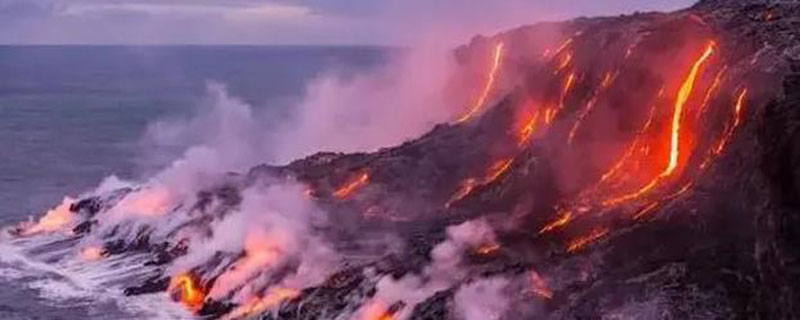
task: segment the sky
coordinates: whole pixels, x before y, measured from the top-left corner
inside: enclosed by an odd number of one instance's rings
[[[5,44],[264,44],[287,45],[398,45],[413,44],[421,39],[463,42],[476,33],[489,35],[502,30],[536,22],[560,20],[581,16],[614,15],[637,11],[672,10],[690,6],[695,0],[0,0],[0,43]]]

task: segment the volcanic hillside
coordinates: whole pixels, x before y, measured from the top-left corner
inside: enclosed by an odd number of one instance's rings
[[[372,153],[349,154],[320,153],[284,166],[260,165],[243,174],[231,174],[176,204],[161,207],[157,188],[124,188],[72,201],[62,214],[75,214],[67,244],[92,237],[102,244],[87,253],[98,260],[133,253],[145,255],[152,270],[128,286],[126,294],[134,295],[165,291],[197,315],[212,318],[260,317],[264,319],[470,319],[467,304],[484,302],[498,310],[486,319],[690,319],[729,318],[800,319],[800,169],[800,3],[708,0],[682,11],[581,19],[522,27],[490,37],[477,37],[453,53],[460,64],[480,78],[472,103],[450,123],[441,124],[420,138]],[[274,234],[248,236],[242,251],[212,253],[188,268],[176,267],[198,241],[225,230],[209,227],[233,212],[247,207],[250,194],[290,183],[327,218],[289,232],[316,234],[315,238],[293,241],[291,248],[271,245]],[[123,224],[122,219],[108,218],[120,206],[170,216],[170,223]],[[296,280],[317,266],[307,254],[323,247],[340,258],[317,282]],[[44,220],[17,228],[19,238],[63,228],[61,220]]]

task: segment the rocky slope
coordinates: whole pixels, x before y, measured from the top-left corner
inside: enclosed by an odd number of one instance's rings
[[[800,273],[799,269],[800,145],[800,4],[789,2],[771,4],[743,1],[702,1],[692,8],[672,13],[649,13],[541,24],[511,30],[489,38],[479,37],[455,52],[463,66],[487,71],[494,56],[496,82],[486,84],[490,97],[474,106],[476,112],[399,146],[363,154],[322,153],[279,167],[265,165],[214,182],[173,209],[184,217],[164,233],[151,226],[106,226],[103,215],[144,189],[130,188],[100,194],[75,202],[69,210],[81,216],[71,241],[90,236],[103,240],[103,257],[143,252],[155,270],[126,289],[127,295],[168,291],[203,317],[255,316],[267,319],[452,319],[466,317],[463,304],[471,290],[502,282],[502,306],[492,318],[619,319],[800,318]],[[326,219],[302,231],[317,234],[340,258],[340,264],[320,281],[269,301],[275,285],[300,272],[306,259],[300,252],[249,276],[262,282],[254,289],[262,304],[245,310],[234,295],[205,295],[234,271],[244,269],[250,253],[217,252],[189,270],[192,279],[176,284],[172,264],[192,250],[190,238],[222,231],[209,226],[245,206],[248,190],[288,183],[301,184],[314,206],[326,213]],[[476,224],[490,226],[490,235],[463,238],[457,226]],[[453,269],[442,269],[442,244],[459,248]],[[189,285],[204,293],[200,301],[191,301]],[[300,251],[315,249],[318,242],[303,240]]]

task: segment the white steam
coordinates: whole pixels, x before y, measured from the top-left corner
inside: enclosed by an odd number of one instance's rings
[[[457,291],[454,298],[456,315],[465,320],[499,320],[508,308],[509,304],[509,300],[504,291],[509,284],[507,279],[500,277],[491,278],[478,280],[463,286]]]
[[[430,130],[435,124],[449,121],[463,107],[450,86],[456,67],[451,51],[427,47],[417,49],[397,55],[391,63],[371,73],[358,75],[350,78],[334,74],[326,74],[312,81],[307,90],[307,95],[298,106],[294,116],[273,139],[276,150],[276,161],[282,163],[320,151],[352,152],[361,151],[371,151],[381,147],[393,146]]]
[[[374,312],[374,306],[387,306],[400,301],[404,302],[405,306],[395,317],[399,319],[407,319],[416,305],[440,291],[455,287],[469,278],[468,269],[464,266],[464,258],[468,251],[482,245],[496,243],[495,235],[490,225],[482,219],[465,222],[459,225],[447,228],[447,239],[435,247],[431,253],[432,262],[423,270],[422,274],[412,274],[397,280],[388,275],[379,280],[376,293],[357,313],[363,317],[364,313]],[[474,290],[483,290],[483,294],[492,294],[492,297],[484,297],[491,304],[483,305],[479,310],[494,310],[500,313],[507,300],[500,292],[502,280],[491,280],[489,284],[484,284],[482,279],[478,281],[480,288],[469,285],[459,291],[462,300],[471,298]],[[471,315],[476,313],[469,309]],[[466,318],[471,320],[481,318]]]

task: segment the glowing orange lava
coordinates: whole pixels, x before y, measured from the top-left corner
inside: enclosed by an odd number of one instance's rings
[[[580,128],[583,122],[588,115],[594,108],[597,103],[599,95],[610,87],[615,77],[611,72],[606,72],[601,82],[599,89],[595,91],[591,99],[588,101],[586,106],[583,110],[578,116],[570,131],[568,135],[567,143],[568,145],[572,144],[579,128]],[[562,106],[563,104],[563,97],[562,99]]]
[[[738,96],[735,103],[733,113],[733,122],[728,127],[724,135],[719,144],[715,148],[713,153],[717,154],[721,153],[724,149],[735,130],[739,125],[741,121],[741,116],[744,105],[744,101],[747,94],[747,89],[743,89]]]
[[[699,118],[705,111],[713,95],[719,87],[722,78],[726,72],[728,67],[726,65],[718,72],[712,84],[707,91],[699,110],[696,114],[696,117]]]
[[[553,74],[557,74],[569,66],[573,58],[573,56],[571,52],[567,52],[564,57],[556,68]]]
[[[356,190],[362,187],[368,183],[369,179],[369,174],[365,172],[358,175],[354,180],[350,181],[343,186],[335,190],[333,194],[336,198],[343,199],[347,198],[350,195]]]
[[[643,187],[634,192],[604,201],[602,205],[607,206],[616,205],[639,197],[655,188],[664,179],[672,175],[678,166],[680,151],[680,134],[682,114],[685,105],[694,89],[696,79],[701,68],[705,61],[713,54],[715,44],[710,42],[703,54],[693,65],[687,77],[683,82],[680,88],[674,104],[673,114],[671,123],[669,156],[666,168],[657,176]]]
[[[81,257],[83,260],[90,261],[95,261],[101,259],[104,255],[104,251],[102,248],[98,247],[86,247],[88,248],[84,248],[81,252]]]
[[[545,118],[545,124],[550,125],[554,119],[556,114],[556,110],[553,108],[549,108],[545,109],[544,120]]]
[[[573,38],[569,38],[559,46],[555,52],[555,54],[559,54],[560,53],[565,49],[573,42]]]
[[[502,247],[498,244],[484,244],[486,245],[482,245],[475,249],[475,252],[480,255],[490,255],[495,253]]]
[[[601,229],[596,229],[587,235],[578,238],[570,242],[567,248],[567,252],[571,253],[579,250],[583,248],[589,244],[604,236],[609,233],[609,229],[603,228],[599,228]]]
[[[617,173],[617,172],[623,168],[629,158],[638,150],[642,150],[638,148],[638,144],[642,141],[642,136],[649,128],[652,124],[655,117],[656,105],[654,105],[651,109],[647,120],[643,126],[638,132],[636,137],[627,150],[619,160],[606,172],[601,176],[600,183],[604,183]]]
[[[258,314],[278,306],[284,301],[295,298],[301,293],[297,290],[286,288],[270,288],[263,297],[253,297],[247,302],[235,309],[225,317],[228,319],[238,319]]]
[[[712,41],[707,47],[700,59],[695,62],[687,78],[681,86],[677,97],[675,103],[672,122],[672,128],[669,163],[667,167],[661,175],[663,177],[671,175],[678,166],[679,149],[680,141],[679,137],[680,133],[681,121],[683,109],[690,96],[694,89],[696,79],[700,69],[704,62],[713,54],[715,45]]]
[[[553,230],[557,228],[565,225],[571,221],[573,217],[572,211],[562,211],[558,213],[559,218],[558,219],[540,229],[538,234],[542,234]]]
[[[188,273],[184,273],[172,278],[168,288],[168,292],[190,310],[195,312],[200,310],[204,303],[206,295],[204,291],[198,284],[194,276]]]
[[[519,132],[518,131],[517,138],[518,146],[525,144],[536,131],[536,127],[537,121],[539,117],[539,110],[535,110],[533,114],[529,120],[525,124]]]
[[[41,233],[60,231],[70,226],[74,219],[74,214],[70,209],[75,200],[69,197],[64,197],[61,204],[50,210],[36,223],[31,225],[30,223],[24,224],[21,227],[22,230],[21,235],[29,235]]]
[[[472,190],[476,187],[477,183],[476,179],[471,178],[466,180],[462,183],[461,187],[450,199],[445,205],[445,208],[448,208],[452,206],[452,204],[461,200],[471,193]]]
[[[461,188],[455,193],[445,205],[445,208],[450,208],[452,204],[463,199],[471,193],[477,186],[491,184],[510,168],[511,164],[513,164],[514,158],[508,158],[506,159],[500,160],[494,163],[490,166],[486,175],[480,182],[474,178],[468,178],[461,184]]]
[[[563,109],[564,107],[564,103],[567,95],[574,84],[575,80],[575,76],[574,72],[569,74],[564,84],[564,85],[560,98],[559,106],[559,110]]]
[[[120,203],[115,206],[115,210],[124,214],[134,214],[146,216],[156,216],[165,214],[171,203],[171,193],[164,187],[151,187],[136,191],[128,195],[120,201]]]
[[[361,314],[360,320],[395,320],[393,313],[389,312],[382,302],[376,301],[371,303],[365,307]]]
[[[494,86],[500,66],[502,58],[504,43],[500,42],[495,46],[494,50],[492,63],[485,86],[481,94],[474,104],[467,113],[455,122],[460,123],[469,120],[473,116],[482,108],[489,96]]]
[[[515,160],[512,158],[507,158],[509,159],[500,160],[496,162],[490,167],[486,177],[484,180],[483,184],[489,184],[493,182],[498,178],[504,173],[506,172],[513,162]]]

